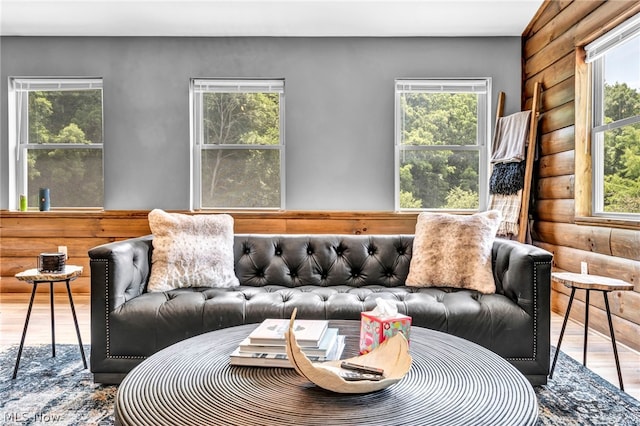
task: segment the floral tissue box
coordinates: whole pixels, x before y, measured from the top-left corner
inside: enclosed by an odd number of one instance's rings
[[[361,312],[360,349],[360,354],[365,354],[372,351],[381,343],[399,332],[403,334],[408,342],[410,333],[412,317],[396,313],[393,317],[380,316],[374,311],[369,312]]]

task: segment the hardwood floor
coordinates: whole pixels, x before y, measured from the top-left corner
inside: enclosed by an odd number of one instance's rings
[[[19,345],[28,308],[30,293],[0,293],[0,350],[12,345]],[[35,297],[34,305],[32,311],[24,346],[51,343],[51,330],[49,296],[48,292],[38,292]],[[54,300],[55,312],[55,342],[63,344],[78,344],[67,294],[56,292]],[[79,295],[74,294],[73,298],[83,344],[90,344],[90,301],[89,296],[84,294]]]
[[[30,295],[26,293],[0,293],[0,349],[19,344],[26,314]],[[617,386],[618,381],[611,344],[609,337],[590,330],[587,358],[587,366],[597,374]],[[37,293],[26,338],[25,345],[51,343],[49,296],[48,293]],[[618,348],[625,390],[629,394],[640,401],[640,353],[619,344]],[[63,293],[56,293],[54,301],[55,307],[56,343],[76,344],[77,340],[67,296]],[[576,360],[582,363],[583,333],[582,325],[573,321],[569,321],[561,349]],[[82,341],[86,344],[90,344],[90,300],[87,294],[74,295],[74,302],[80,326]],[[551,343],[556,346],[562,323],[562,315],[553,312],[551,330]]]
[[[587,367],[617,387],[619,386],[611,340],[609,336],[590,329],[588,335]],[[640,352],[635,351],[619,342],[617,346],[625,392],[640,401]],[[584,331],[583,324],[569,319],[561,347],[562,351],[579,362],[583,363],[583,351]],[[564,312],[560,313],[552,313],[551,324],[551,343],[556,347],[562,325]]]

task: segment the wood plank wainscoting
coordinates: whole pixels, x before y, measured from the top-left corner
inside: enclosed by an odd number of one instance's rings
[[[37,257],[42,252],[57,251],[58,246],[68,246],[69,263],[83,266],[86,272],[73,283],[73,291],[77,293],[90,293],[89,262],[87,250],[101,244],[149,234],[148,211],[137,211],[73,212],[69,211],[29,212],[1,211],[0,216],[0,292],[30,292],[29,286],[16,280],[14,275],[22,270],[36,267]],[[239,233],[256,233],[293,234],[316,233],[357,234],[414,234],[417,213],[371,212],[306,212],[234,212],[234,232]],[[66,291],[65,286],[55,286],[56,291]],[[37,290],[48,291],[43,285]],[[186,214],[198,214],[182,211]]]
[[[523,109],[530,109],[535,82],[540,81],[543,87],[541,111],[539,159],[536,171],[533,236],[535,244],[554,253],[554,269],[561,271],[580,272],[580,261],[587,261],[590,273],[622,279],[635,285],[635,291],[614,292],[610,298],[617,340],[640,350],[640,224],[636,222],[599,221],[589,217],[591,186],[589,148],[584,146],[587,135],[585,112],[590,106],[584,104],[588,87],[583,59],[583,46],[630,17],[640,12],[640,1],[550,1],[546,0],[523,34]],[[605,335],[609,335],[602,297],[590,297],[590,326]],[[553,284],[552,309],[564,314],[570,292],[564,286]],[[572,318],[584,323],[585,303],[584,291],[579,291],[572,310]]]

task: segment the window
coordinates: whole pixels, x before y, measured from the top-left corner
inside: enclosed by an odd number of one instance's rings
[[[621,217],[630,216],[637,219],[640,214],[640,14],[584,47],[587,54],[586,60],[590,67],[592,91],[592,109],[591,148],[593,165],[592,188],[592,211],[595,216]]]
[[[397,80],[395,91],[396,119],[395,142],[395,174],[396,178],[395,205],[397,210],[428,209],[465,210],[485,210],[487,202],[488,151],[487,146],[489,123],[488,112],[490,108],[490,79],[471,79],[441,80]]]
[[[45,187],[50,189],[51,207],[74,208],[95,208],[103,206],[103,128],[102,79],[54,78],[11,78],[9,82],[9,105],[10,205],[17,207],[17,199],[20,194],[27,195],[28,205],[37,209],[39,188]]]
[[[193,178],[193,207],[198,208],[245,208],[278,209],[284,207],[284,80],[231,80],[193,79],[191,86],[192,108]]]

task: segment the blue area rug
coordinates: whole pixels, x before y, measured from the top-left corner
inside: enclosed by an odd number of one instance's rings
[[[57,345],[56,346],[56,357],[51,357],[51,345],[24,347],[16,379],[11,379],[17,354],[17,345],[0,353],[0,370],[3,374],[0,378],[0,425],[39,425],[43,424],[64,425],[114,425],[113,407],[117,386],[94,385],[89,369],[84,370],[78,345]],[[89,346],[85,346],[85,354],[90,354]]]
[[[534,387],[539,403],[539,416],[538,425],[564,425],[568,426],[597,425],[640,426],[640,402],[603,379],[561,351],[559,355],[553,379],[549,381],[547,385]],[[555,348],[551,349],[551,361],[555,353]]]
[[[17,346],[0,352],[0,425],[29,425],[44,424],[67,425],[114,425],[113,406],[118,386],[106,386],[94,384],[89,370],[83,369],[78,347],[74,345],[57,345],[55,358],[51,357],[50,345],[25,347],[16,379],[11,379],[17,351]],[[640,425],[640,402],[604,380],[561,352],[553,379],[547,385],[534,387],[539,403],[539,415],[538,425],[604,425],[635,426]],[[90,354],[88,346],[85,351]]]

